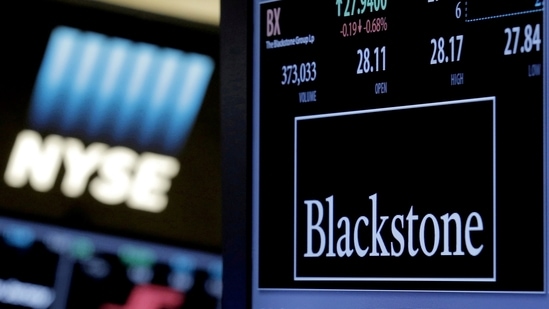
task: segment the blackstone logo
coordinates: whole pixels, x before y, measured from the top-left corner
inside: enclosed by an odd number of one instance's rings
[[[307,250],[303,255],[304,257],[315,258],[324,255],[328,257],[349,257],[355,255],[362,257],[369,257],[388,256],[399,257],[405,254],[411,257],[421,254],[429,257],[434,255],[449,256],[453,255],[460,256],[466,255],[475,256],[480,254],[483,249],[483,244],[474,244],[471,235],[475,233],[482,233],[484,230],[482,217],[479,213],[473,212],[463,217],[459,213],[445,214],[438,218],[429,213],[422,215],[414,214],[414,207],[410,206],[409,211],[405,214],[398,214],[393,217],[379,214],[377,199],[377,193],[368,197],[371,202],[371,216],[360,216],[354,220],[344,215],[340,219],[334,218],[334,196],[327,197],[324,204],[318,200],[307,200],[303,202],[307,208]],[[334,239],[334,224],[342,232],[338,239]],[[382,232],[386,229],[390,229],[392,238],[384,239]],[[364,243],[361,234],[371,235],[370,243]],[[328,231],[324,230],[321,225],[324,220],[328,220]],[[313,240],[315,233],[319,240],[315,246]],[[415,244],[415,234],[419,235],[419,244]],[[455,238],[451,243],[450,238],[451,232]],[[465,252],[462,248],[463,240],[465,244]],[[323,215],[328,212],[327,218]],[[452,249],[450,243],[454,244]]]
[[[494,283],[497,278],[496,239],[495,100],[491,98],[474,99],[295,117],[294,186],[294,225],[293,280],[307,286],[306,282],[359,282],[371,289],[389,289],[383,282],[400,282],[397,289],[411,288],[404,282],[423,282],[424,287],[435,289],[434,282],[445,282],[447,289],[451,283],[461,282]]]
[[[166,208],[172,179],[179,174],[180,163],[176,158],[185,144],[199,111],[214,68],[214,62],[210,57],[131,41],[65,27],[58,27],[52,32],[35,85],[29,115],[29,124],[32,130],[22,130],[17,137],[4,176],[5,184],[17,188],[28,185],[36,191],[46,192],[52,189],[59,174],[64,170],[60,189],[65,196],[73,198],[81,196],[87,189],[92,197],[103,204],[114,205],[125,202],[130,208],[151,212],[161,212]]]

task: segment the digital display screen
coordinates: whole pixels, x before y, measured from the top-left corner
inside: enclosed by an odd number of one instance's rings
[[[221,200],[218,77],[218,36],[215,31],[156,16],[143,17],[89,1],[69,3],[62,1],[29,1],[36,10],[29,12],[23,3],[10,2],[3,14],[17,16],[11,27],[2,30],[5,47],[0,54],[2,88],[0,98],[0,211],[8,215],[24,216],[140,237],[145,236],[212,250],[219,250],[221,243]],[[27,28],[28,23],[41,25]]]
[[[548,306],[547,286],[549,262],[547,255],[547,178],[545,68],[545,18],[543,1],[405,1],[380,0],[294,1],[258,1],[254,1],[252,137],[252,308],[544,308]]]
[[[2,43],[0,57],[0,308],[66,309],[73,308],[106,309],[163,309],[220,308],[222,292],[221,227],[221,202],[218,58],[219,36],[214,29],[185,21],[111,6],[93,1],[29,0],[6,2],[0,13],[4,27],[0,28]]]
[[[2,263],[0,263],[0,305],[4,308],[88,308],[92,309],[139,308],[145,303],[150,309],[173,308],[217,308],[221,295],[221,259],[219,255],[137,240],[64,228],[47,224],[37,223],[0,217],[0,249],[2,253]]]

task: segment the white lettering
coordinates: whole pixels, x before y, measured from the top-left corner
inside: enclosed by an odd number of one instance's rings
[[[329,210],[328,217],[329,217],[328,224],[328,252],[326,256],[330,257],[334,257],[336,256],[334,252],[333,243],[334,238],[333,234],[334,230],[333,224],[334,220],[334,216],[333,211],[334,211],[333,196],[331,196],[325,199],[328,203]]]
[[[401,256],[404,250],[405,244],[405,242],[402,233],[397,229],[396,224],[396,220],[400,221],[400,225],[402,229],[404,225],[404,219],[403,215],[397,215],[393,218],[391,226],[393,237],[397,240],[400,246],[400,251],[396,252],[393,245],[393,242],[391,242],[391,256],[395,256],[397,257]]]
[[[345,227],[345,232],[338,240],[337,244],[337,248],[338,256],[341,257],[346,256],[348,257],[352,255],[354,251],[351,247],[350,242],[351,237],[350,232],[350,222],[348,218],[346,217],[342,217],[338,222],[338,228],[341,228],[342,225],[346,226]],[[342,249],[342,243],[344,243],[345,247],[346,248]]]
[[[140,158],[137,165],[135,174],[127,203],[130,208],[152,212],[161,212],[166,208],[168,201],[167,193],[171,186],[171,179],[177,175],[180,167],[178,161],[174,158],[169,157],[152,153],[144,153]]]
[[[324,231],[320,226],[323,218],[323,208],[321,202],[316,200],[309,200],[304,202],[307,206],[307,252],[303,255],[306,257],[316,257],[320,256],[323,252],[325,247],[326,239]],[[319,249],[315,252],[313,252],[312,244],[313,244],[312,238],[313,231],[317,231],[320,237],[320,244]],[[316,206],[318,213],[318,217],[317,221],[313,225],[313,206]]]
[[[386,220],[390,217],[386,216],[381,216],[380,219],[382,220],[378,229],[377,227],[377,193],[368,197],[372,202],[372,251],[369,256],[379,256],[377,249],[377,244],[379,243],[380,248],[382,252],[380,256],[389,256],[389,252],[387,250],[383,241],[383,237],[381,237],[380,233]]]
[[[299,98],[299,102],[302,103],[315,102],[317,101],[316,96],[316,90],[312,91],[300,92],[298,94]]]
[[[97,169],[103,154],[107,150],[107,145],[99,143],[92,144],[86,149],[84,149],[84,145],[80,140],[72,138],[68,138],[65,143],[65,161],[64,159],[65,173],[61,186],[61,190],[67,197],[79,197],[84,193],[90,177]]]
[[[413,214],[413,206],[411,206],[410,210],[406,218],[406,219],[408,223],[408,251],[409,255],[413,257],[417,254],[419,250],[414,248],[413,241],[413,221],[418,220],[418,216]]]
[[[444,242],[444,251],[440,254],[444,256],[453,255],[451,254],[460,256],[464,254],[461,247],[461,217],[456,212],[451,215],[447,214],[440,216],[444,223],[444,236],[443,234]],[[456,249],[452,254],[449,250],[449,232],[450,230],[449,223],[451,219],[455,222],[456,230]]]
[[[420,242],[420,246],[423,252],[426,256],[431,256],[435,254],[438,248],[439,244],[440,237],[439,226],[437,221],[435,217],[431,214],[427,214],[422,220],[420,224],[420,236],[419,238]],[[428,251],[425,241],[425,226],[428,218],[429,219],[431,220],[433,224],[433,236],[434,240],[433,243],[433,247],[431,251]]]
[[[59,172],[62,160],[63,144],[63,138],[57,135],[51,135],[42,140],[41,136],[36,132],[29,130],[24,130],[18,134],[4,175],[4,180],[9,186],[19,188],[25,186],[28,182],[34,190],[41,192],[46,192],[52,189],[55,183],[56,176]]]
[[[479,213],[473,212],[468,217],[466,221],[465,230],[465,237],[466,247],[469,254],[473,256],[477,256],[482,251],[483,247],[483,245],[478,246],[480,247],[475,247],[472,243],[470,233],[474,231],[482,231],[483,229],[483,222],[481,217]],[[471,226],[472,221],[471,223],[472,218],[476,220],[477,224],[476,226]]]
[[[371,213],[371,237],[360,237],[359,230],[361,226],[370,226],[370,219],[365,216],[360,216],[354,221],[346,215],[334,219],[335,208],[334,195],[325,199],[328,204],[328,222],[323,221],[325,209],[323,203],[318,200],[306,200],[307,212],[307,229],[305,257],[319,257],[324,254],[327,246],[326,257],[351,257],[355,252],[360,257],[368,255],[373,257],[382,256],[389,256],[400,257],[407,251],[410,257],[416,256],[420,251],[424,256],[431,257],[438,253],[442,256],[460,256],[465,255],[461,245],[462,237],[462,230],[465,234],[465,241],[468,253],[472,256],[478,256],[483,248],[483,244],[475,246],[471,238],[471,232],[483,231],[483,223],[481,215],[475,212],[469,214],[463,230],[461,217],[458,213],[446,214],[440,217],[443,230],[443,248],[440,252],[441,226],[435,216],[429,213],[421,217],[414,213],[414,206],[411,206],[406,216],[402,214],[393,216],[391,222],[391,232],[384,231],[385,223],[392,217],[379,215],[377,193],[369,196],[372,208]],[[454,245],[450,240],[455,232],[455,251],[451,252],[450,247]],[[337,240],[334,239],[334,223],[337,219]],[[455,230],[450,230],[452,220],[456,226]],[[419,249],[415,246],[414,241],[419,238]],[[360,243],[367,239],[371,239],[371,244]],[[420,221],[418,228],[414,226],[414,221]],[[392,234],[391,242],[384,238]],[[386,242],[390,243],[390,253],[387,249]],[[328,235],[326,235],[324,228],[328,228]]]
[[[384,94],[388,93],[388,83],[386,82],[382,82],[380,83],[376,83],[375,86],[375,94]]]
[[[361,222],[363,222],[365,226],[369,226],[369,221],[367,217],[362,216],[357,219],[354,229],[354,246],[357,253],[360,257],[364,257],[367,253],[369,251],[369,247],[366,247],[366,249],[362,249],[360,246],[358,234],[358,229],[360,221]]]
[[[114,205],[126,202],[130,208],[152,212],[160,212],[164,210],[168,203],[167,193],[171,187],[171,181],[179,172],[179,162],[174,158],[158,154],[144,153],[140,156],[134,151],[125,147],[114,147],[109,149],[106,144],[98,143],[92,143],[86,148],[82,141],[74,138],[63,138],[57,135],[49,135],[43,140],[39,133],[29,130],[25,130],[18,134],[4,176],[5,183],[11,187],[20,188],[28,184],[37,191],[46,192],[52,189],[61,170],[62,162],[64,169],[60,190],[65,196],[75,198],[83,195],[89,182],[89,192],[97,201],[110,205]],[[97,171],[97,177],[90,179]]]
[[[108,205],[114,205],[122,203],[127,199],[131,183],[131,169],[135,164],[138,155],[133,150],[123,147],[114,147],[109,150],[102,159],[101,165],[98,171],[98,177],[92,180],[89,188],[90,194],[99,201]]]
[[[463,85],[464,83],[464,73],[458,73],[456,74],[451,74],[451,85],[454,86]]]

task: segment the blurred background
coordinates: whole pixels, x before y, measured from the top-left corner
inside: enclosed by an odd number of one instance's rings
[[[219,0],[19,0],[4,2],[0,14],[2,44],[0,50],[0,302],[0,308],[219,308],[221,295],[221,202],[219,96]]]

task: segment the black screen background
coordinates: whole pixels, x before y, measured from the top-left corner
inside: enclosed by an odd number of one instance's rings
[[[343,24],[359,18],[337,18],[335,5],[304,1],[298,3],[285,1],[261,5],[260,46],[259,161],[259,288],[296,288],[426,290],[543,291],[543,96],[541,76],[529,77],[528,65],[542,63],[542,51],[505,56],[503,52],[507,41],[504,28],[542,23],[541,13],[467,22],[454,16],[455,4],[443,3],[429,4],[423,1],[391,2],[385,13],[367,13],[368,18],[387,16],[388,31],[343,38],[339,32]],[[496,97],[496,266],[496,283],[420,282],[376,282],[294,281],[294,118],[300,116],[488,97]],[[314,149],[321,149],[320,143],[325,142],[326,151],[302,158],[312,166],[305,172],[310,182],[305,189],[298,180],[297,207],[307,198],[322,200],[339,190],[351,195],[347,204],[368,203],[368,196],[377,190],[362,187],[365,183],[356,183],[351,172],[339,171],[339,180],[332,180],[338,187],[323,186],[322,178],[311,176],[313,172],[357,165],[358,170],[373,162],[360,162],[360,158],[343,156],[330,148],[345,147],[351,149],[373,137],[383,141],[385,132],[355,133],[332,121],[312,128],[310,133],[300,133],[297,153],[304,142],[319,139]],[[448,38],[455,35],[464,35],[463,49],[460,62],[429,65],[433,51],[432,38]],[[357,49],[381,47],[386,45],[387,71],[356,75],[358,60]],[[281,85],[283,65],[316,61],[318,77],[314,82],[300,85]],[[265,40],[315,35],[315,44],[271,49],[266,49]],[[280,21],[281,33],[279,37],[266,38],[266,9],[282,7]],[[493,11],[477,3],[470,6],[470,20],[483,16],[523,10],[522,6]],[[310,268],[312,273],[320,269],[337,274],[353,273],[354,263],[340,271],[332,264],[319,262]],[[387,277],[395,274],[390,271],[407,268],[389,259],[379,272]],[[316,90],[317,102],[298,103],[298,92]],[[438,196],[451,201],[460,191],[459,181],[455,180],[447,193]],[[490,141],[465,130],[462,136],[474,136],[478,140],[470,145],[472,151],[479,145],[485,148]],[[427,161],[435,172],[439,163],[452,169],[451,160],[436,158]],[[450,86],[450,74],[464,73],[465,85]],[[378,193],[404,188],[414,192],[410,186],[388,182]],[[387,81],[389,92],[382,95],[374,94],[374,84]],[[431,128],[428,135],[424,135],[426,144],[435,143],[440,136],[435,128]],[[425,261],[436,269],[453,268],[452,262]],[[407,153],[398,153],[393,158],[385,157],[381,164],[396,160],[411,160]],[[434,119],[426,114],[414,116],[417,123]],[[429,182],[428,177],[417,175],[416,186]],[[386,215],[403,213],[385,208]],[[334,136],[323,140],[320,136],[333,132]],[[487,269],[472,269],[475,274],[481,274]],[[396,129],[405,130],[405,125],[395,123]],[[442,181],[451,180],[452,174],[448,173]],[[311,195],[301,197],[303,190]],[[482,190],[492,190],[488,184]],[[380,212],[384,211],[380,197]],[[441,214],[451,211],[449,206]],[[408,201],[402,207],[411,207]],[[492,169],[484,165],[479,169]],[[358,129],[369,128],[366,124]],[[485,231],[491,231],[486,224]]]

